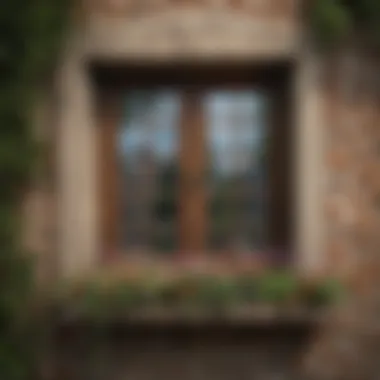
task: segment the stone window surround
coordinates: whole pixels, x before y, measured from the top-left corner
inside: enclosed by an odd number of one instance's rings
[[[57,253],[58,265],[62,276],[73,276],[95,268],[100,264],[98,223],[97,164],[97,141],[90,74],[87,64],[91,56],[81,39],[76,38],[68,50],[58,77],[59,81],[58,85],[60,101],[57,140],[58,192],[56,201],[57,205],[57,237],[53,251]],[[294,84],[296,143],[295,177],[296,185],[295,199],[296,215],[295,225],[296,269],[304,273],[316,272],[324,265],[323,194],[323,129],[320,122],[321,91],[317,83],[317,61],[306,52],[298,53],[294,59],[294,51],[281,52],[282,59],[286,54],[294,60],[295,70]],[[109,49],[105,49],[104,54],[98,49],[95,54],[97,59],[112,60]],[[115,59],[120,59],[119,53]]]

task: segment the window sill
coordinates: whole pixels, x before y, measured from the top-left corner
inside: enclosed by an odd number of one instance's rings
[[[220,252],[174,252],[176,253],[161,256],[155,252],[145,251],[145,250],[129,252],[113,252],[103,257],[107,258],[96,275],[118,277],[133,275],[152,270],[159,271],[168,275],[171,273],[179,275],[191,272],[201,272],[219,274],[228,274],[249,272],[255,274],[267,271],[273,268],[291,268],[292,264],[290,260],[291,256],[287,250],[278,250],[255,252],[222,251]]]
[[[323,320],[330,307],[340,300],[342,289],[337,281],[322,276],[314,278],[300,278],[290,271],[273,269],[267,262],[250,257],[216,257],[212,259],[200,257],[181,258],[177,260],[160,258],[156,260],[139,254],[138,256],[106,265],[98,272],[64,285],[59,294],[55,294],[50,305],[53,317],[61,324],[94,323],[101,321],[111,324],[157,326],[195,326],[250,326],[313,325]]]
[[[187,309],[182,310],[173,308],[145,308],[144,310],[134,311],[108,316],[105,320],[111,323],[160,325],[172,324],[191,325],[198,326],[215,324],[230,325],[259,325],[263,326],[281,324],[316,324],[325,320],[328,316],[330,309],[326,308],[315,310],[305,308],[273,306],[258,306],[242,307],[236,306],[229,310],[211,311],[203,310],[199,308]],[[58,314],[59,318],[57,320],[64,324],[69,324],[79,322],[101,321],[102,319],[87,317],[74,310],[67,310]]]

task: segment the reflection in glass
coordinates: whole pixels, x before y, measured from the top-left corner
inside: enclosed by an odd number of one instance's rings
[[[266,247],[268,225],[266,197],[267,191],[266,164],[267,132],[265,114],[265,98],[256,92],[252,91],[226,92],[210,92],[203,101],[206,112],[205,123],[207,128],[210,175],[211,182],[209,190],[210,204],[210,244],[212,248],[217,249],[225,248],[249,250]]]
[[[177,173],[178,125],[180,110],[180,104],[178,94],[168,91],[132,91],[125,98],[124,117],[118,133],[118,157],[121,174],[122,209],[121,216],[122,220],[121,237],[123,248],[152,248],[159,251],[173,249],[175,245],[176,199]]]

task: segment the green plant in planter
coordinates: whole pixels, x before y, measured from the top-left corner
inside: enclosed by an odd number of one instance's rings
[[[336,280],[332,279],[328,279],[324,281],[317,284],[306,286],[302,291],[302,297],[304,302],[308,307],[315,308],[319,308],[327,306],[330,306],[339,302],[343,299],[345,294],[343,286]]]
[[[97,283],[89,283],[80,290],[79,294],[75,295],[69,302],[70,302],[69,308],[73,308],[82,316],[97,320],[103,320],[115,316],[120,316],[126,313],[139,308],[146,303],[147,295],[143,286],[135,281],[128,281],[119,284],[115,284],[111,286],[107,286]]]
[[[236,281],[232,278],[212,276],[210,277],[204,277],[199,279],[198,287],[197,288],[196,301],[199,306],[205,309],[216,311],[220,311],[229,309],[235,306],[239,303],[239,290]]]
[[[239,295],[239,299],[242,303],[246,305],[248,304],[252,304],[258,301],[259,295],[259,289],[258,284],[259,282],[257,277],[252,275],[245,275],[236,279],[236,285],[238,288]]]
[[[335,302],[342,297],[342,288],[338,282],[331,279],[317,283],[313,282],[302,284],[298,278],[290,273],[277,271],[258,276],[229,277],[210,275],[188,275],[175,280],[159,280],[152,277],[126,281],[111,285],[96,283],[90,283],[81,286],[74,290],[69,298],[69,306],[82,315],[104,322],[106,318],[119,317],[138,311],[145,311],[150,312],[154,310],[179,311],[187,313],[222,312],[242,306],[258,304],[288,307],[299,305],[313,307],[321,307]]]
[[[158,299],[158,303],[162,306],[166,308],[182,308],[187,306],[194,297],[196,284],[194,280],[189,277],[185,277],[162,284],[159,288],[156,294]]]
[[[104,289],[97,284],[87,284],[80,289],[77,294],[74,295],[73,299],[69,300],[69,309],[72,309],[82,317],[96,319],[102,319],[109,313],[105,307],[105,300],[107,299],[105,294]]]
[[[140,309],[146,305],[149,301],[150,295],[146,284],[135,281],[126,281],[116,286],[107,293],[107,297],[106,304],[114,314],[122,314],[126,313]]]
[[[157,278],[154,276],[148,278],[141,283],[141,302],[140,306],[149,308],[156,307],[163,307],[166,301],[170,305],[170,296],[171,282],[166,280]],[[165,298],[167,295],[167,299]]]
[[[275,272],[273,273],[269,273],[265,275],[258,278],[257,289],[258,298],[259,302],[264,303],[276,305],[289,305],[295,301],[297,292],[299,287],[299,283],[297,278],[289,273],[283,272]]]

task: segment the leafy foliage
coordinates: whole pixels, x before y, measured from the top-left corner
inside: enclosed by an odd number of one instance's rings
[[[309,285],[302,288],[302,296],[309,307],[316,308],[320,307],[321,305],[328,304],[337,303],[343,299],[345,295],[344,289],[340,283],[334,279],[329,279],[315,286]]]
[[[110,284],[103,284],[98,280],[79,285],[68,284],[66,289],[55,298],[55,305],[60,312],[72,314],[95,320],[132,315],[141,311],[149,313],[153,310],[159,310],[167,312],[182,310],[189,311],[195,310],[207,313],[215,313],[226,312],[241,308],[254,307],[262,305],[282,308],[284,307],[323,308],[337,302],[343,294],[339,283],[330,279],[322,279],[312,282],[306,282],[293,275],[279,271],[258,276],[238,275],[230,276],[201,274],[203,275],[189,274],[177,279],[156,281],[150,276],[142,275],[138,278],[119,280]]]
[[[312,29],[318,41],[318,43],[324,46],[332,44],[342,40],[351,30],[352,22],[351,15],[347,8],[343,6],[339,0],[316,0],[311,13],[311,17],[310,21]]]
[[[52,67],[59,48],[63,30],[69,15],[69,0],[3,0],[0,9],[0,179],[0,350],[0,378],[10,380],[30,378],[32,360],[31,355],[27,342],[32,341],[27,321],[23,318],[32,286],[32,268],[27,255],[22,251],[20,246],[19,211],[20,202],[29,182],[35,160],[37,149],[32,130],[31,117],[39,86]]]
[[[319,44],[331,46],[341,42],[345,39],[355,37],[361,38],[367,45],[373,48],[380,48],[380,2],[376,0],[314,0],[309,10],[310,12],[307,21],[311,25],[312,31]]]
[[[291,301],[297,296],[297,292],[299,287],[298,279],[290,274],[286,273],[271,273],[267,275],[260,277],[258,281],[258,295],[259,299],[268,302],[280,303],[283,304]]]

